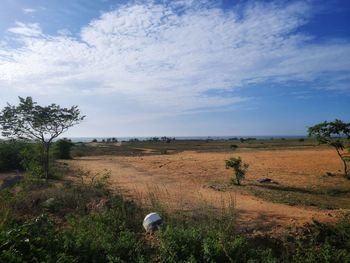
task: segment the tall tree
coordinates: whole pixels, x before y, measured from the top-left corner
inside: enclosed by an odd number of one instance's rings
[[[345,155],[344,151],[345,149],[344,140],[350,140],[350,123],[346,123],[338,119],[334,120],[336,121],[330,122],[325,121],[308,128],[308,133],[310,137],[315,137],[320,144],[327,144],[334,147],[339,157],[343,163],[344,169],[344,173],[347,178],[350,179],[350,176],[348,172],[347,162],[349,161],[349,157]]]
[[[44,173],[46,180],[49,176],[49,156],[50,146],[53,140],[73,126],[81,122],[85,116],[82,116],[77,106],[73,106],[70,108],[61,108],[59,105],[53,104],[46,106],[41,106],[34,102],[30,96],[25,98],[19,97],[20,102],[18,106],[14,106],[9,104],[0,112],[0,125],[2,128],[2,135],[9,138],[16,138],[33,140],[41,143],[43,148],[44,155],[43,156],[43,163]]]

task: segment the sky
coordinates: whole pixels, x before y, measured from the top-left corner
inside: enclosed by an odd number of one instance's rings
[[[201,0],[118,1],[106,0],[1,0],[0,17],[0,109],[9,104],[18,104],[18,97],[30,96],[41,105],[55,103],[65,107],[77,105],[86,118],[82,123],[72,128],[64,135],[70,137],[195,136],[249,136],[306,135],[307,128],[321,121],[339,119],[350,122],[350,1],[344,0],[269,1]]]

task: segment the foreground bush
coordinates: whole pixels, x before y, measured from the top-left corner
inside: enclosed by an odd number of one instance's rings
[[[97,218],[91,218],[87,217],[72,223],[71,228],[62,231],[56,230],[53,222],[46,215],[42,215],[34,219],[26,221],[22,224],[15,225],[0,232],[0,242],[1,246],[0,257],[0,262],[141,262],[143,259],[141,255],[142,249],[141,245],[134,233],[127,229],[113,228],[117,226],[113,224],[107,224],[111,221],[104,222],[104,216]]]
[[[215,229],[211,229],[201,226],[187,227],[189,228],[169,226],[162,230],[159,235],[160,241],[160,254],[161,262],[244,262],[278,262],[272,255],[271,250],[266,250],[254,248],[249,244],[247,239],[243,237],[233,235],[228,237],[225,233],[221,233]]]
[[[76,262],[75,258],[71,257],[64,253],[64,248],[63,235],[55,231],[53,223],[47,216],[43,215],[34,219],[26,221],[21,224],[16,224],[10,227],[3,229],[0,233],[0,242],[1,246],[0,255],[0,262]]]
[[[308,227],[306,232],[305,230],[300,239],[296,241],[297,246],[293,258],[293,262],[322,262],[337,263],[350,262],[350,215],[346,215],[334,225],[317,222],[315,222]]]
[[[11,208],[11,215],[4,219],[0,227],[0,262],[144,262],[146,244],[140,236],[141,231],[142,213],[141,209],[131,202],[123,200],[121,196],[113,195],[103,186],[102,182],[90,184],[69,184],[62,186],[42,185],[32,182],[23,184],[23,190],[12,191],[1,191],[2,196],[0,201],[4,201],[3,212]],[[17,220],[21,217],[25,220]]]

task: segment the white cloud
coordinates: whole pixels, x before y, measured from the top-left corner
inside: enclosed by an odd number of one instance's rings
[[[27,24],[19,22],[16,22],[14,27],[9,28],[8,31],[15,34],[24,36],[29,37],[31,37],[40,36],[42,33],[40,26],[38,23],[29,23]]]
[[[34,13],[37,11],[36,9],[32,8],[23,8],[22,11],[27,14]]]
[[[234,91],[238,88],[268,82],[277,82],[300,81],[323,86],[344,89],[344,78],[350,74],[350,44],[345,41],[336,41],[320,43],[311,43],[312,37],[298,32],[299,28],[310,20],[311,7],[303,2],[296,2],[288,4],[264,3],[254,3],[232,10],[224,10],[201,1],[184,2],[178,1],[168,4],[141,3],[125,5],[113,11],[105,13],[81,29],[81,34],[76,38],[63,33],[56,36],[43,34],[39,24],[26,24],[17,22],[16,26],[7,30],[18,35],[17,39],[21,44],[20,48],[0,48],[0,89],[12,88],[18,91],[25,90],[30,94],[36,93],[55,94],[80,93],[86,95],[107,94],[116,98],[116,102],[122,98],[129,103],[131,113],[133,104],[142,105],[143,113],[164,114],[178,114],[232,105],[246,99],[239,96],[219,96],[223,91]]]

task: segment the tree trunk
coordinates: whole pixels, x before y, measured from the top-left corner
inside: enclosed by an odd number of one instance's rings
[[[47,141],[44,145],[44,173],[46,179],[48,179],[49,175],[49,153],[50,143],[47,143]]]
[[[342,160],[344,164],[344,169],[345,177],[348,179],[350,179],[350,177],[348,173],[347,165],[346,161],[342,158]]]
[[[239,176],[236,176],[237,185],[240,185],[240,181]]]
[[[339,151],[339,150],[340,149],[336,148],[337,153],[341,160],[342,160],[344,167],[344,174],[346,178],[350,179],[350,178],[347,171],[347,164],[346,162]]]

